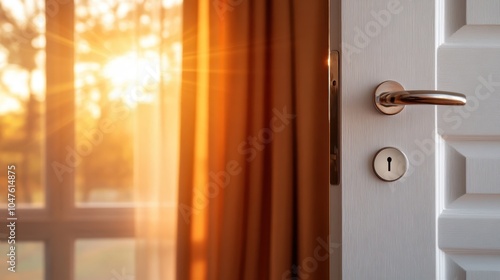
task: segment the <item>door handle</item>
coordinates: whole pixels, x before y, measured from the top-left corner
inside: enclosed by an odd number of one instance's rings
[[[406,105],[419,105],[423,104],[436,105],[443,105],[462,106],[466,104],[466,97],[464,94],[446,91],[430,90],[405,90],[403,86],[397,82],[393,81],[386,81],[377,86],[375,91],[374,100],[376,107],[381,113],[388,115],[393,115],[402,111]]]

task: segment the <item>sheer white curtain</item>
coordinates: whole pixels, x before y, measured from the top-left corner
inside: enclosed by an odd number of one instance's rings
[[[158,40],[156,51],[159,55],[160,59],[156,61],[153,69],[146,69],[147,73],[142,81],[144,87],[149,87],[148,79],[159,79],[160,85],[152,96],[149,104],[139,105],[136,111],[135,138],[135,153],[134,157],[135,169],[135,196],[138,207],[136,207],[136,272],[135,279],[156,280],[175,280],[175,268],[177,203],[179,142],[180,82],[180,69],[182,44],[180,36],[181,32],[182,0],[165,0],[161,1],[145,0],[148,4],[153,6],[148,15],[151,20],[151,25],[157,28],[158,37],[150,40]],[[138,41],[138,48],[140,51],[142,42]],[[138,15],[139,22],[142,15]]]

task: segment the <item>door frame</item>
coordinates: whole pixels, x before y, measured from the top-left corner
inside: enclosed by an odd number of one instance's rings
[[[340,140],[342,130],[340,117],[341,113],[340,99],[342,95],[340,90],[341,76],[342,72],[340,68],[341,48],[341,0],[329,0],[329,32],[330,54],[332,56],[332,52],[337,52],[338,56],[338,63],[334,64],[331,56],[329,60],[330,62],[330,99],[332,99],[334,89],[337,96],[336,100],[330,100],[330,106],[337,106],[336,111],[339,117],[337,118],[338,124],[334,126],[330,126],[330,138],[335,137]],[[338,184],[330,184],[329,189],[329,205],[330,211],[329,224],[330,248],[337,248],[331,251],[330,258],[330,280],[338,280],[342,279],[342,246],[338,246],[342,243],[342,195],[340,179]],[[341,160],[339,157],[340,148],[340,143],[338,143],[336,159],[337,171],[339,174],[335,175],[340,177],[341,171]],[[338,80],[335,85],[332,84],[333,80],[332,73],[338,72]],[[334,175],[330,174],[332,178]]]

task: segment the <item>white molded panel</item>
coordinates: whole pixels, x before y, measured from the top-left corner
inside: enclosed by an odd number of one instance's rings
[[[479,256],[490,256],[492,252],[496,259],[500,260],[500,195],[468,194],[463,196],[446,208],[439,217],[439,247],[443,250],[451,252],[469,250]]]
[[[500,279],[500,272],[498,271],[468,271],[467,274],[467,280],[485,280]]]
[[[485,136],[500,135],[500,47],[477,48],[472,46],[456,46],[450,47],[446,44],[439,48],[438,57],[438,89],[460,92],[467,96],[467,105],[462,107],[438,107],[438,116],[439,132],[444,135],[462,135],[477,136],[481,137]]]
[[[500,25],[466,25],[461,27],[452,35],[446,39],[446,43],[440,47],[443,48],[451,48],[455,47],[462,48],[477,48],[481,49],[488,48],[496,48],[500,47]]]
[[[467,0],[467,25],[490,24],[500,24],[500,1],[496,0]]]
[[[454,265],[448,264],[446,274],[455,276],[460,275],[459,279],[464,279],[468,280],[473,279],[500,279],[495,277],[500,275],[500,195],[471,194],[467,194],[458,199],[446,208],[440,216],[438,225],[439,239],[438,243],[441,250],[443,250],[446,256]],[[455,279],[450,276],[445,279]],[[464,270],[466,274],[461,273]]]
[[[476,255],[472,252],[464,252],[460,253],[459,252],[455,253],[449,253],[450,257],[458,264],[464,268],[467,273],[467,277],[469,277],[469,273],[474,272],[500,272],[500,257],[493,254],[489,255],[488,254],[482,255]],[[488,278],[491,279],[499,279],[497,278]]]
[[[497,158],[468,158],[466,163],[467,167],[467,175],[466,173],[467,181],[467,193],[500,194],[500,156]]]
[[[442,187],[444,192],[443,195],[443,201],[445,206],[447,206],[460,197],[466,193],[466,159],[464,155],[450,144],[445,142],[444,151],[444,155],[440,160],[444,161],[443,167],[444,166],[443,174],[444,180],[444,184]]]
[[[447,183],[454,178],[459,179],[454,182],[448,184],[446,188],[452,191],[456,192],[455,190],[460,189],[459,196],[454,195],[454,200],[465,193],[472,194],[500,194],[500,139],[492,140],[483,139],[479,141],[469,140],[452,140],[446,142],[449,148],[447,149],[448,153],[446,157],[446,166],[450,166],[446,170]],[[454,155],[455,152],[459,155]],[[448,203],[452,201],[447,200]]]
[[[444,208],[438,219],[438,245],[446,262],[439,268],[443,279],[458,280],[481,280],[500,279],[500,24],[500,4],[500,0],[466,0],[466,23],[454,33],[446,33],[445,43],[439,46],[437,61],[437,85],[438,89],[464,93],[467,97],[467,105],[463,107],[438,107],[437,130],[442,136],[443,148],[438,159],[443,184],[438,186],[438,191],[442,194],[441,201]],[[451,28],[456,29],[456,18],[460,19],[462,13],[454,9],[455,16],[447,17],[455,20],[451,22],[444,21],[445,31]]]

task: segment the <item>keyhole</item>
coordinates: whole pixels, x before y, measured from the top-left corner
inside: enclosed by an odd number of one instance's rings
[[[391,169],[391,164],[392,158],[390,157],[387,158],[388,166],[388,170],[390,173]]]

